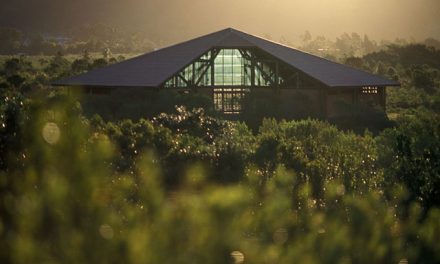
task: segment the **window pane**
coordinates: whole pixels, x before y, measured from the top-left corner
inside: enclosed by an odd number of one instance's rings
[[[254,71],[255,79],[255,85],[260,86],[268,86],[271,82],[265,78],[272,75],[274,65],[270,65],[265,62],[257,62],[258,67],[253,67],[251,61],[242,57],[242,53],[237,49],[221,49],[218,53],[214,61],[214,85],[252,86],[252,71]],[[201,81],[197,85],[206,86],[211,86],[211,67],[210,65],[207,71],[207,61],[209,61],[214,53],[210,51],[202,56],[200,60],[195,62],[194,65],[190,65],[178,74],[185,78],[190,83],[193,79]],[[166,83],[166,87],[187,87],[187,83],[180,78],[172,78]],[[251,56],[251,52],[246,50],[241,51],[248,55],[246,56]],[[193,77],[193,69],[196,71]],[[279,78],[281,83],[283,81]],[[265,73],[263,75],[261,71]]]
[[[231,65],[232,63],[232,57],[228,56],[225,56],[223,60],[223,63],[226,65]]]
[[[232,85],[232,75],[225,75],[224,78],[224,85]]]

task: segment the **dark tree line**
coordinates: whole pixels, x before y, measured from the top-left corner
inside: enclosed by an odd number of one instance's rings
[[[0,28],[0,55],[7,55],[25,54],[30,55],[56,55],[57,51],[66,54],[81,54],[86,50],[90,52],[101,52],[106,49],[114,53],[144,53],[152,50],[155,44],[144,35],[137,33],[128,32],[115,29],[104,25],[99,24],[92,26],[83,26],[59,35],[49,35],[42,33],[26,33],[14,28]]]

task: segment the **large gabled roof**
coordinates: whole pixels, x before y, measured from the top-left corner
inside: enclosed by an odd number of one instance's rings
[[[123,87],[157,87],[209,50],[216,47],[228,48],[249,47],[258,48],[330,87],[389,86],[400,86],[397,82],[347,66],[337,63],[255,36],[233,29],[229,28],[200,37],[133,58],[122,62],[88,72],[78,76],[68,78],[54,82],[53,85],[64,86],[100,86]]]

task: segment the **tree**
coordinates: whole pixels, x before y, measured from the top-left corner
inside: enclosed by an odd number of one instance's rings
[[[23,35],[19,30],[11,28],[2,28],[4,27],[0,28],[0,54],[13,54],[17,53],[20,49],[22,44],[23,39]]]
[[[339,49],[341,53],[348,57],[352,57],[356,54],[354,54],[353,46],[352,44],[350,35],[346,33],[343,34],[337,38],[335,43],[335,47]]]
[[[32,35],[31,35],[29,43],[27,48],[31,54],[37,55],[40,54],[44,54],[46,50],[46,44],[47,44],[44,38],[41,34],[34,34]]]
[[[366,34],[365,33],[364,38],[362,43],[364,55],[367,54],[369,54],[377,50],[377,45],[373,40],[372,42]]]
[[[344,63],[348,65],[356,68],[361,69],[364,67],[364,63],[362,58],[358,57],[350,57],[346,58]]]
[[[434,49],[440,50],[440,41],[436,39],[432,38],[427,38],[424,42],[424,43],[426,46],[436,48]]]
[[[109,63],[107,59],[103,58],[100,58],[95,60],[90,64],[89,68],[91,69],[100,68],[108,65]]]
[[[4,72],[6,77],[11,76],[19,73],[22,69],[22,65],[20,64],[20,60],[17,58],[13,58],[5,61],[4,66]]]
[[[44,68],[44,72],[49,76],[54,79],[63,77],[71,75],[72,73],[70,72],[71,66],[70,62],[64,57],[63,53],[59,51],[56,55],[52,57],[48,65]]]
[[[303,35],[301,35],[301,40],[305,43],[307,43],[311,41],[312,40],[312,36],[308,30],[307,29]]]
[[[74,60],[71,66],[71,68],[72,74],[76,75],[81,74],[87,72],[90,68],[90,66],[89,61],[83,58],[78,59]]]
[[[424,90],[429,93],[433,93],[435,90],[435,82],[433,74],[427,69],[423,67],[415,67],[412,71],[412,83],[416,88],[420,88]]]
[[[111,52],[109,48],[105,48],[102,53],[103,59],[105,59],[107,62],[110,58],[111,54]]]
[[[21,88],[24,83],[25,83],[26,79],[20,75],[16,74],[13,75],[7,78],[8,83],[14,88],[19,89]]]
[[[417,201],[421,203],[425,209],[425,213],[429,208],[440,205],[440,119],[438,115],[423,111],[418,111],[414,117],[407,117],[402,120],[401,119],[398,128],[385,130],[378,139],[379,153],[379,160],[383,168],[385,168],[385,183],[391,185],[397,182],[405,185],[409,192],[408,202]]]

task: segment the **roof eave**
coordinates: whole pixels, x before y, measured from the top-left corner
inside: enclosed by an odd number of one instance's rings
[[[382,87],[401,87],[401,84],[399,83],[383,83],[381,84],[370,84],[352,85],[326,85],[330,88],[359,88],[371,86]]]
[[[56,87],[64,87],[83,88],[106,88],[110,89],[117,88],[141,88],[154,89],[159,88],[159,86],[155,86],[137,85],[108,85],[88,84],[77,84],[57,83],[52,83],[51,86]]]

